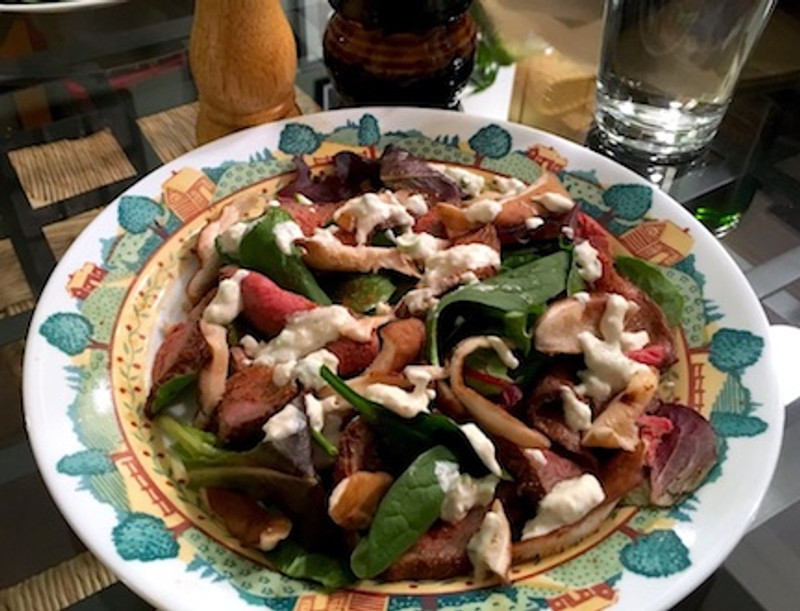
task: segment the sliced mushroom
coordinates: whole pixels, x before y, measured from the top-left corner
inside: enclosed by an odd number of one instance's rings
[[[624,390],[613,397],[605,409],[594,421],[591,426],[584,434],[582,441],[584,446],[617,449],[622,449],[631,452],[635,450],[639,443],[639,430],[636,422],[652,399],[658,386],[659,378],[657,371],[653,368],[643,367],[636,370]]]
[[[298,241],[304,250],[303,260],[311,267],[319,270],[330,271],[370,273],[383,269],[389,269],[411,277],[420,277],[420,273],[412,259],[406,255],[393,248],[366,246],[348,246],[335,239],[327,239],[319,240],[312,238]]]
[[[224,326],[201,319],[199,323],[201,331],[210,349],[211,357],[199,372],[198,377],[198,399],[199,409],[195,418],[195,424],[201,428],[205,428],[210,421],[214,411],[222,399],[225,392],[230,356],[227,340],[227,331]]]
[[[467,546],[467,552],[474,569],[476,579],[482,580],[492,575],[499,576],[503,582],[508,582],[508,573],[512,558],[511,529],[502,504],[499,499],[495,499],[490,509],[484,517],[480,529],[470,540]]]
[[[202,490],[201,497],[211,512],[221,520],[230,533],[246,546],[266,551],[272,550],[278,543],[288,537],[292,528],[292,523],[286,516],[274,510],[266,509],[247,494],[230,489],[215,487],[207,487]]]
[[[238,198],[223,208],[218,218],[211,221],[205,226],[198,236],[197,243],[195,249],[199,260],[200,266],[190,280],[187,286],[187,293],[191,301],[195,302],[209,290],[217,279],[217,274],[221,265],[221,260],[217,251],[215,242],[217,237],[233,225],[247,216],[263,209],[263,200],[253,194]]]
[[[570,297],[558,300],[550,305],[544,313],[537,319],[534,331],[534,345],[537,350],[545,354],[579,354],[583,351],[578,339],[579,332],[588,331],[598,336],[600,322],[604,313],[608,295],[604,293],[592,293],[586,298]]]
[[[337,484],[330,495],[328,513],[334,523],[348,530],[361,530],[367,528],[371,523],[379,502],[393,482],[392,476],[384,472],[359,471],[346,477]]]
[[[451,238],[463,235],[471,231],[476,224],[469,219],[464,208],[447,203],[437,203],[433,209],[445,228],[447,235]]]
[[[501,436],[525,448],[545,448],[550,446],[550,440],[540,432],[530,428],[499,406],[493,403],[472,388],[468,387],[464,381],[463,369],[466,358],[474,351],[485,348],[496,349],[495,345],[488,336],[478,336],[463,340],[454,350],[450,366],[450,382],[452,391],[479,425],[486,431],[492,434]]]
[[[565,203],[565,208],[568,201],[574,206],[572,199],[555,174],[547,172],[527,188],[522,191],[502,200],[503,208],[492,224],[498,227],[524,226],[526,221],[534,216],[543,217],[548,217],[566,213],[567,209],[561,210],[552,203],[556,201]]]
[[[397,320],[389,323],[380,329],[381,346],[378,354],[367,369],[367,372],[379,373],[400,371],[407,365],[413,362],[422,350],[424,346],[426,336],[424,323],[416,318]]]

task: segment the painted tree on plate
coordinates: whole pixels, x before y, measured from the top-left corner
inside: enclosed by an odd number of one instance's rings
[[[112,539],[119,555],[126,560],[150,561],[175,557],[178,553],[179,545],[172,533],[161,519],[148,514],[137,512],[133,512],[124,517],[112,531]]]
[[[57,312],[48,317],[40,327],[39,332],[48,342],[69,356],[77,356],[88,348],[102,350],[108,350],[108,345],[97,341],[93,339],[94,328],[90,320],[81,314],[66,312]]]
[[[368,113],[363,115],[359,121],[358,130],[358,141],[359,145],[367,147],[369,158],[374,159],[376,156],[375,146],[379,143],[381,137],[378,121],[374,115]]]
[[[722,328],[713,335],[709,347],[709,362],[715,367],[728,375],[715,400],[712,410],[711,421],[716,432],[723,437],[750,437],[761,433],[768,427],[765,422],[752,414],[754,407],[749,390],[744,385],[741,380],[744,370],[756,363],[762,355],[764,344],[763,339],[745,330]]]
[[[289,123],[283,129],[280,135],[278,149],[285,153],[297,157],[314,153],[319,147],[323,137],[311,127],[307,125],[299,123]]]
[[[57,464],[57,470],[61,473],[74,476],[89,475],[98,475],[112,472],[116,470],[113,462],[106,453],[99,450],[91,449],[87,449],[62,457]]]
[[[165,212],[164,208],[152,199],[142,196],[122,196],[118,208],[118,221],[120,226],[128,232],[134,234],[141,234],[149,230],[156,234],[163,240],[167,238],[168,234],[164,227],[159,223],[159,219]]]
[[[762,338],[747,331],[727,328],[722,328],[715,333],[711,340],[710,348],[709,361],[719,370],[732,375],[741,376],[744,370],[757,362],[762,354],[764,343]]]
[[[605,191],[602,196],[602,204],[598,205],[585,201],[581,202],[583,210],[597,220],[615,235],[619,235],[639,224],[652,205],[652,191],[648,186],[633,184],[615,184]]]
[[[636,531],[626,532],[633,529],[620,529],[633,537],[633,541],[621,549],[620,556],[620,561],[625,568],[635,573],[650,577],[663,577],[671,575],[686,569],[691,565],[688,549],[677,535],[672,530],[655,530],[645,535]]]
[[[476,154],[474,165],[479,168],[484,158],[498,159],[504,157],[510,152],[512,141],[511,136],[507,130],[495,124],[491,124],[480,129],[468,140],[468,144]]]

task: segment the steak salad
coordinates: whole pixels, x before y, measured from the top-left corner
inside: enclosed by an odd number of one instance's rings
[[[244,546],[259,550],[276,570],[335,589],[359,579],[443,579],[465,574],[508,581],[512,564],[560,552],[594,532],[620,502],[670,506],[700,485],[716,461],[716,440],[710,424],[695,409],[665,399],[664,375],[677,360],[674,340],[683,298],[654,265],[632,257],[613,257],[609,235],[596,221],[581,212],[555,175],[546,173],[533,184],[463,168],[429,163],[390,145],[377,160],[346,152],[335,154],[332,167],[316,175],[299,159],[295,176],[271,198],[243,196],[227,205],[201,230],[196,242],[197,269],[187,286],[187,316],[168,329],[155,357],[145,412],[158,424],[189,486],[197,490],[212,515]],[[179,409],[190,390],[192,413]]]

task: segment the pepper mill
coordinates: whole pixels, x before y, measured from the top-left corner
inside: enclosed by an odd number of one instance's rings
[[[294,83],[297,67],[296,46],[291,28],[279,0],[196,0],[194,19],[190,39],[190,67],[198,91],[199,109],[196,128],[197,145],[203,144],[239,129],[300,114],[296,105]]]

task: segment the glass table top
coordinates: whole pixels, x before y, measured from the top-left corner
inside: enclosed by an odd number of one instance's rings
[[[194,3],[189,0],[137,0],[89,10],[60,13],[0,13],[0,266],[4,273],[0,295],[0,479],[0,602],[17,604],[47,580],[70,580],[83,570],[90,576],[84,585],[42,605],[29,598],[30,608],[134,609],[151,607],[96,565],[59,514],[38,475],[24,429],[19,385],[24,338],[35,302],[56,262],[79,232],[115,197],[155,168],[193,148],[197,97],[188,61],[188,45]],[[688,207],[744,201],[747,209],[739,226],[721,240],[752,283],[772,324],[800,326],[800,116],[800,90],[796,73],[741,88],[710,151],[693,167],[634,167]],[[800,459],[800,413],[795,402],[788,406],[783,453],[773,484],[751,531],[721,570],[695,593],[680,608],[723,609],[790,609],[800,586],[793,577],[800,568],[800,482],[791,469]],[[296,36],[299,60],[296,85],[304,112],[337,105],[322,60],[321,35],[330,10],[325,2],[287,0],[282,3]],[[783,355],[784,364],[797,362],[791,353]],[[509,115],[501,101],[496,113]],[[787,398],[797,394],[787,386]]]

